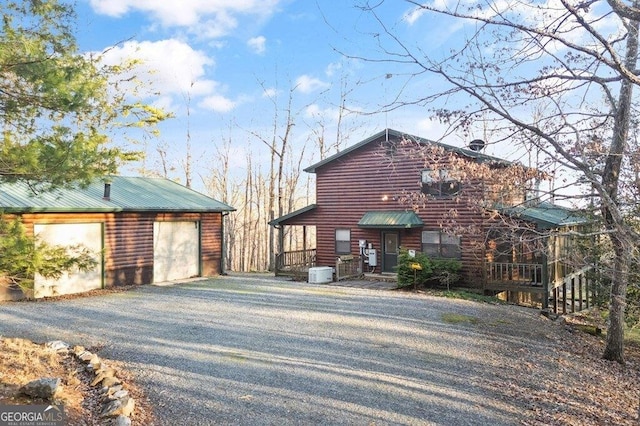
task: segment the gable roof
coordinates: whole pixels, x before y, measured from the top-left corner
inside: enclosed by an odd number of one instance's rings
[[[313,210],[318,206],[315,204],[311,204],[307,206],[297,210],[290,213],[274,219],[267,223],[271,226],[280,226],[285,222],[291,219]]]
[[[387,129],[375,134],[364,140],[348,147],[341,151],[318,162],[304,169],[304,171],[311,173],[315,173],[317,169],[363,147],[384,137],[386,138],[401,139],[403,138],[412,140],[422,145],[433,145],[441,147],[448,151],[456,153],[481,162],[493,162],[506,165],[514,164],[512,162],[496,157],[484,154],[480,152],[441,143],[391,129]]]
[[[235,211],[233,207],[190,189],[170,180],[161,178],[111,176],[106,179],[110,184],[110,199],[104,199],[105,180],[96,180],[86,187],[63,188],[45,192],[36,193],[25,183],[0,183],[0,210],[16,213],[31,212],[110,212],[133,211],[186,212],[220,212]]]

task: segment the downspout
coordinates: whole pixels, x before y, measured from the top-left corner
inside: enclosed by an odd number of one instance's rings
[[[221,214],[221,247],[220,270],[220,275],[226,276],[227,274],[225,270],[225,257],[226,253],[225,236],[225,228],[224,226],[225,218],[231,213],[222,211]]]

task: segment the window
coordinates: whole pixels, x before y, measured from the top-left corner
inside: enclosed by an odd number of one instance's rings
[[[437,258],[446,258],[459,259],[461,258],[460,237],[455,235],[450,234],[437,231],[422,231],[422,249],[423,253],[430,257]]]
[[[351,254],[351,242],[350,229],[336,229],[335,234],[335,246],[336,254]]]
[[[460,190],[461,184],[457,181],[449,176],[449,172],[445,169],[435,170],[427,169],[422,171],[422,175],[421,179],[422,183],[422,191],[423,193],[437,197],[449,197],[457,194]]]

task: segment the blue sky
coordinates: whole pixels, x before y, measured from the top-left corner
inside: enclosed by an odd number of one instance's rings
[[[412,96],[435,90],[433,81],[409,77],[411,69],[397,65],[375,63],[346,57],[342,54],[368,58],[380,57],[376,35],[381,29],[370,15],[357,7],[357,1],[318,0],[314,1],[274,0],[182,0],[178,2],[153,0],[78,0],[78,43],[82,51],[102,51],[113,46],[106,58],[114,62],[127,58],[138,58],[142,60],[138,75],[153,94],[145,100],[175,113],[175,118],[162,124],[160,138],[148,141],[146,167],[158,167],[157,147],[164,149],[173,168],[172,177],[182,181],[180,162],[184,160],[186,141],[189,132],[197,174],[206,174],[221,140],[229,140],[232,146],[234,166],[242,170],[248,150],[261,160],[267,157],[265,146],[255,135],[271,138],[274,120],[282,124],[290,93],[295,125],[292,140],[297,150],[308,144],[302,166],[310,165],[319,159],[309,138],[323,127],[329,139],[335,136],[338,107],[342,101],[350,112],[342,121],[343,146],[347,146],[387,127],[433,139],[441,137],[442,129],[430,120],[425,108],[409,107],[383,113],[375,113],[399,93]],[[422,46],[427,51],[445,51],[448,42],[461,30],[440,18],[436,21],[412,14],[410,4],[402,1],[389,1],[378,12],[385,20],[385,24],[404,39]],[[463,137],[451,137],[444,141],[460,147],[469,143]],[[490,147],[487,153],[506,157],[510,154]]]

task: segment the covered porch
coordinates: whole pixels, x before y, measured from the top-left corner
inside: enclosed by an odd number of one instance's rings
[[[315,247],[315,224],[312,219],[312,216],[316,207],[315,203],[273,220],[268,223],[277,230],[277,239],[278,243],[274,257],[274,272],[276,276],[288,276],[296,279],[300,279],[307,276],[309,269],[317,266],[317,250]]]
[[[309,269],[316,266],[316,248],[311,249],[295,250],[276,253],[275,258],[275,263],[274,272],[276,276],[289,276],[294,277],[308,273]]]
[[[498,227],[489,232],[483,271],[483,289],[486,293],[501,294],[506,300],[540,307],[544,313],[564,314],[589,308],[594,290],[592,268],[582,253],[578,241],[580,232],[587,224],[586,219],[570,209],[543,202],[537,202],[515,207],[498,209],[503,217],[502,227]]]

